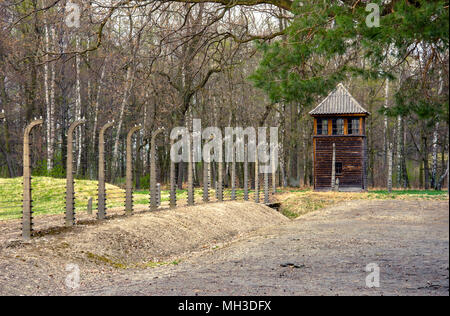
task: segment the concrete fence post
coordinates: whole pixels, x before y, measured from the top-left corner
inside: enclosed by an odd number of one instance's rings
[[[175,163],[171,158],[170,167],[170,208],[175,208],[176,206],[176,188],[175,169]],[[170,143],[171,148],[172,148],[174,144],[174,140],[172,139],[171,138]]]
[[[160,128],[158,129],[152,133],[151,139],[150,160],[151,158],[150,165],[150,209],[155,211],[158,207],[157,202],[157,194],[156,190],[157,190],[156,184],[157,186],[156,177],[156,138],[160,133],[164,131],[164,128]]]
[[[192,153],[193,155],[192,140],[192,136],[189,132],[188,135],[188,139],[189,137],[188,146],[188,193],[188,206],[191,206],[195,204],[194,190],[193,175],[193,158]]]
[[[32,122],[26,127],[24,132],[23,153],[23,203],[22,226],[22,236],[25,240],[29,240],[33,229],[32,204],[31,172],[31,163],[30,140],[30,134],[34,127],[38,126],[43,124],[43,118],[39,119],[36,119]]]
[[[81,125],[86,123],[86,119],[82,119],[76,121],[71,124],[68,130],[67,137],[67,147],[66,170],[66,203],[65,226],[68,227],[75,225],[75,196],[74,181],[73,158],[73,150],[74,132],[77,127]]]
[[[255,203],[259,203],[260,201],[259,182],[259,168],[258,151],[258,147],[256,147],[255,156],[255,198]]]
[[[105,172],[105,142],[104,135],[107,129],[111,128],[114,124],[114,121],[105,124],[101,129],[99,135],[99,145],[98,150],[99,154],[98,161],[98,206],[97,219],[102,220],[106,218],[106,195]]]
[[[223,192],[223,148],[221,143],[219,151],[218,170],[217,190],[217,200],[220,202],[222,202],[224,197]]]
[[[132,137],[134,133],[142,129],[142,125],[137,125],[130,130],[127,135],[126,159],[126,196],[125,211],[129,214],[133,212],[133,177],[132,154]]]
[[[91,196],[88,200],[87,213],[90,215],[92,215],[93,211],[92,213],[93,207],[93,199]]]
[[[269,174],[266,172],[264,172],[264,204],[269,204]]]
[[[223,192],[223,163],[224,162],[220,161],[218,163],[218,172],[217,191],[217,200],[220,202],[222,202],[224,197]]]
[[[215,192],[215,197],[218,202],[218,195],[219,197],[218,188],[218,182],[217,180],[214,184]]]
[[[161,184],[159,183],[158,182],[156,187],[157,189],[157,196],[156,194],[157,202],[157,206],[160,207],[161,205]]]
[[[277,183],[276,178],[277,170],[277,166],[275,162],[277,157],[278,150],[275,146],[271,148],[271,163],[272,189],[272,193],[273,195],[276,194]]]
[[[210,170],[210,163],[208,162],[204,162],[203,165],[203,202],[209,202],[209,195],[210,179],[209,172],[210,174],[209,168]]]
[[[233,145],[232,155],[231,174],[231,200],[236,200],[236,155],[235,148]]]
[[[248,148],[247,143],[244,148],[244,181],[243,186],[244,184],[244,200],[247,201],[249,200],[249,182],[248,163]]]

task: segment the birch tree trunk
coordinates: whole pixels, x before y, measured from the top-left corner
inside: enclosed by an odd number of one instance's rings
[[[93,132],[92,130],[92,147],[95,147],[96,139],[96,132],[98,124],[99,104],[101,94],[102,90],[105,73],[106,63],[107,63],[107,59],[105,59],[104,65],[103,65],[99,83],[98,85],[96,97],[94,107]]]
[[[403,157],[403,125],[402,118],[399,114],[397,117],[397,135],[396,133],[397,139],[397,187],[400,187],[402,183],[402,178],[403,172],[402,167],[403,167],[402,163]]]
[[[430,178],[429,169],[429,159],[428,154],[429,156],[428,145],[428,139],[426,134],[424,130],[424,128],[422,128],[422,138],[421,136],[422,144],[422,154],[423,166],[424,182],[424,186],[425,190],[429,190],[429,182]]]
[[[51,109],[50,99],[49,86],[49,67],[48,63],[49,63],[48,55],[47,54],[44,66],[44,88],[45,92],[46,112],[47,119],[46,120],[46,125],[47,147],[47,171],[50,171],[52,169],[52,165],[51,144],[51,127],[49,123],[51,119],[51,113],[50,115]],[[44,35],[45,39],[45,49],[47,53],[49,50],[49,33],[48,26],[45,19]]]
[[[76,89],[75,116],[75,120],[81,120],[81,80],[80,76],[81,66],[81,59],[79,54],[76,54]],[[80,168],[81,163],[82,141],[82,136],[81,129],[79,126],[76,131],[77,158],[76,167],[76,172],[78,175]],[[80,51],[80,39],[78,35],[76,37],[76,51]]]
[[[11,156],[10,134],[9,129],[9,123],[5,116],[2,120],[0,117],[0,129],[3,124],[3,131],[5,146],[5,148],[0,147],[0,152],[2,152],[5,156],[6,161],[8,170],[9,177],[12,178],[16,177],[15,170],[15,166],[14,168],[15,163]],[[6,92],[5,83],[5,77],[0,74],[0,99],[3,108],[8,104],[8,96]],[[1,112],[0,115],[1,117]]]
[[[100,79],[98,84],[97,91],[94,103],[94,107],[93,112],[94,110],[93,125],[92,129],[91,148],[91,161],[95,161],[96,143],[96,136],[98,124],[99,108],[100,104],[100,97],[102,92],[103,84],[105,73],[107,59],[105,58],[104,64],[102,68]],[[96,174],[95,169],[95,164],[92,164],[90,170],[91,179],[93,179],[94,178],[94,174]]]
[[[433,133],[432,154],[432,163],[431,182],[432,186],[434,189],[438,189],[439,184],[438,182],[437,175],[438,153],[437,155],[438,150],[438,146],[439,134],[438,134],[440,124],[438,120],[435,124],[435,125]],[[442,73],[440,70],[439,75],[439,86],[438,95],[441,95],[443,91],[443,80]]]
[[[384,117],[383,134],[383,146],[384,162],[385,167],[387,162],[388,156],[388,118],[386,114],[384,114],[383,119]],[[386,111],[389,105],[389,80],[386,80],[385,91],[385,103],[384,108]]]
[[[388,171],[387,188],[389,193],[393,192],[392,191],[392,153],[392,144],[389,144],[388,147]]]
[[[47,123],[50,124],[50,142],[51,140],[50,153],[52,159],[51,163],[53,168],[54,146],[56,141],[55,136],[56,138],[56,124],[55,111],[56,103],[55,99],[56,81],[56,77],[55,62],[52,62],[50,66],[51,70],[50,93],[50,121]],[[53,48],[56,47],[56,35],[55,28],[51,26],[51,36],[52,44]]]
[[[140,38],[138,34],[133,44],[133,21],[130,14],[129,19],[130,22],[129,27],[129,35],[128,40],[130,47],[130,52],[132,56],[131,61],[128,66],[125,85],[124,93],[122,101],[120,108],[119,117],[114,145],[113,152],[113,161],[112,165],[114,166],[116,171],[118,170],[117,166],[118,166],[117,162],[119,161],[118,157],[120,136],[122,128],[125,111],[134,83],[134,78],[136,55],[139,48]],[[113,178],[116,176],[113,174]]]
[[[44,88],[45,92],[46,112],[46,125],[47,147],[47,170],[50,171],[53,169],[54,145],[54,139],[55,135],[54,130],[54,91],[55,71],[54,62],[52,62],[50,68],[49,66],[50,62],[47,54],[44,66]],[[50,39],[54,37],[54,31],[52,27],[52,33],[51,35],[46,19],[45,22],[44,32],[45,42],[45,48],[46,52],[50,52]]]
[[[114,167],[115,165],[115,170],[117,170],[118,155],[119,147],[120,136],[123,123],[123,120],[126,106],[128,102],[129,91],[130,92],[132,88],[132,73],[133,73],[131,65],[130,65],[127,70],[124,95],[121,103],[117,128],[115,140],[114,144],[113,157],[114,164],[113,162]]]
[[[438,138],[439,122],[436,122],[433,133],[432,154],[432,165],[431,180],[431,184],[434,189],[437,189],[438,182],[437,179],[437,174],[438,154]]]

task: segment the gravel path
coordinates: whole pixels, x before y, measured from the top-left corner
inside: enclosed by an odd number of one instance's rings
[[[128,270],[106,275],[102,275],[83,283],[79,290],[66,294],[97,295],[445,295],[449,295],[449,201],[372,201],[353,201],[309,214],[285,225],[260,230],[243,239],[228,244],[218,249],[208,251],[184,260],[179,265],[171,265],[143,270]],[[366,288],[365,279],[369,273],[365,271],[366,264],[375,263],[380,267],[380,288]]]

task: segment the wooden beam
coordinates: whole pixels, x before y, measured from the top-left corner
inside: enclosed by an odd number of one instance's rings
[[[314,158],[313,165],[313,186],[315,190],[316,188],[316,156],[316,138],[314,138],[313,141],[313,160]]]

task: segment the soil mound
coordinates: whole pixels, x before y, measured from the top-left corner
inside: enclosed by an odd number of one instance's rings
[[[210,204],[152,212],[138,214],[128,217],[119,218],[107,221],[99,225],[90,225],[79,227],[58,237],[53,246],[59,249],[58,245],[64,248],[64,252],[78,258],[83,257],[93,261],[102,262],[118,267],[127,267],[149,265],[190,252],[216,247],[241,235],[260,228],[287,223],[288,219],[274,210],[264,205],[247,202],[227,202]]]

